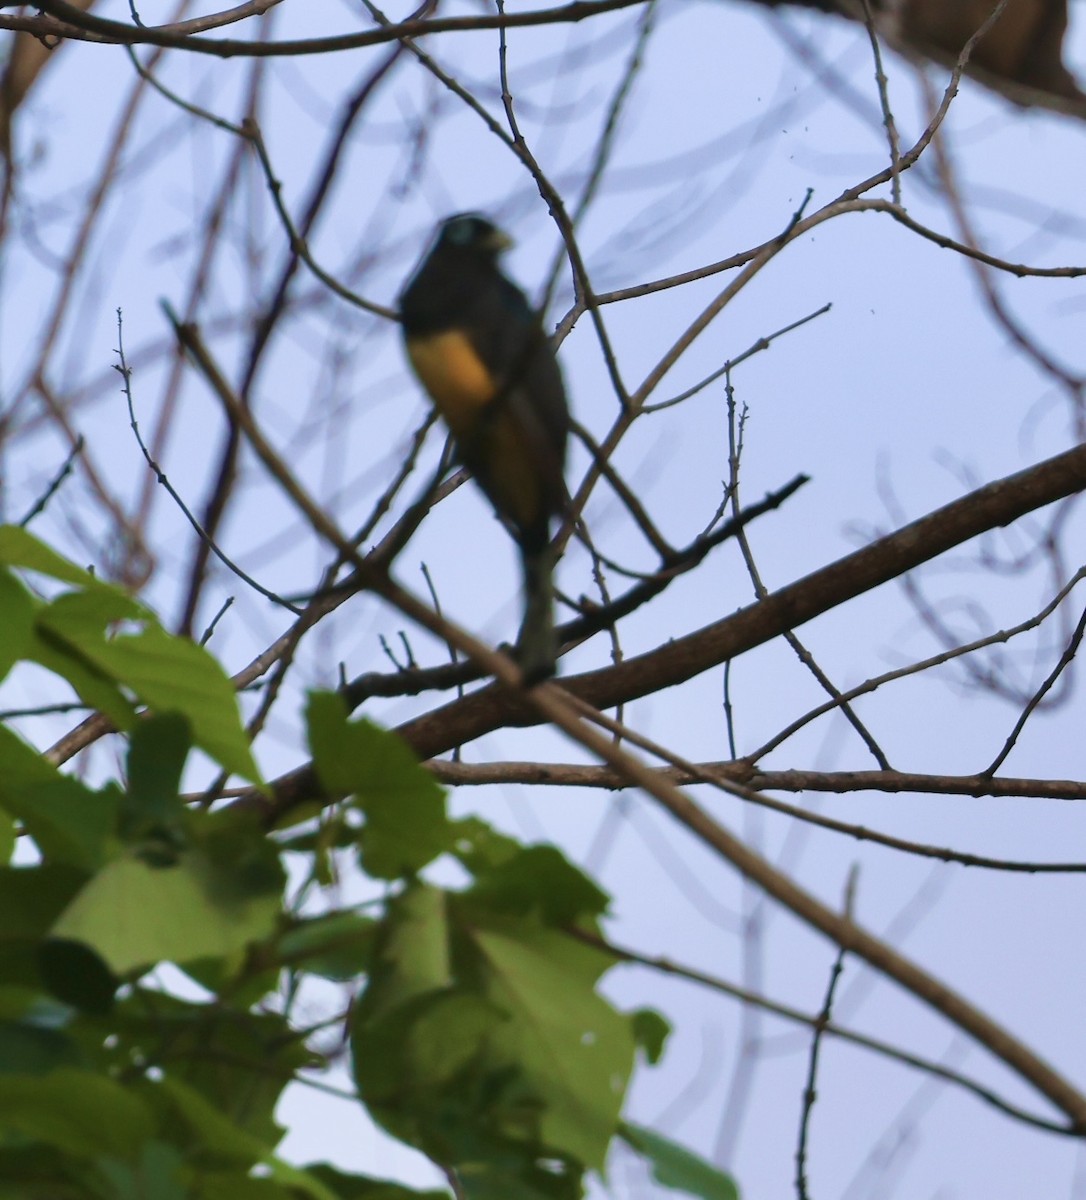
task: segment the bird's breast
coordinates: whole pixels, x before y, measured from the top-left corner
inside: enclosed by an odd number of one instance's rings
[[[425,336],[408,337],[406,344],[407,352],[413,368],[455,437],[461,438],[471,432],[481,412],[497,394],[497,382],[481,359],[465,333],[453,330]]]

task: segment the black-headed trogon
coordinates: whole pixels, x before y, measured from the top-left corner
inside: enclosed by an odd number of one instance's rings
[[[400,311],[408,358],[451,433],[458,453],[518,543],[523,564],[525,611],[518,642],[518,657],[526,682],[533,683],[554,674],[557,650],[553,612],[551,519],[564,511],[568,502],[563,473],[570,417],[560,368],[539,318],[520,289],[502,274],[498,264],[500,253],[511,245],[510,239],[482,215],[467,212],[442,221],[430,249],[400,295]]]

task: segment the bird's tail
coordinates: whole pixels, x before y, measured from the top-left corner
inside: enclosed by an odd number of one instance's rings
[[[555,675],[558,647],[554,619],[554,604],[552,576],[555,563],[553,547],[545,542],[540,548],[521,547],[524,579],[524,616],[518,640],[517,656],[526,684],[531,685]]]

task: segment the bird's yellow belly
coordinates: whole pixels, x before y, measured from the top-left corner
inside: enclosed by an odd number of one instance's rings
[[[412,366],[455,437],[460,438],[471,433],[482,409],[494,398],[497,389],[495,381],[465,335],[457,331],[447,331],[436,335],[408,340],[407,350]]]

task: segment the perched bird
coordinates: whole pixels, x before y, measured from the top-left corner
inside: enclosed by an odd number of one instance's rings
[[[460,460],[467,466],[518,544],[523,564],[525,612],[518,641],[518,657],[526,682],[533,683],[554,675],[557,651],[553,612],[551,518],[563,513],[568,502],[563,472],[570,417],[560,368],[539,318],[520,289],[502,274],[498,264],[500,253],[511,245],[510,239],[483,216],[471,212],[450,217],[440,224],[431,247],[400,295],[400,312],[408,357],[416,373],[450,431]]]

